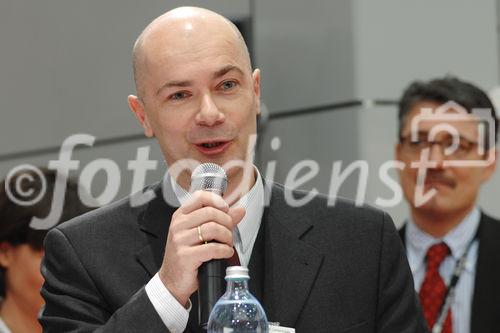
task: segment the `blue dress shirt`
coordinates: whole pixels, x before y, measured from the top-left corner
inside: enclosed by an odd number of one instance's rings
[[[439,269],[440,274],[447,285],[449,284],[454,269],[457,262],[466,250],[476,233],[479,225],[481,215],[479,210],[476,206],[463,221],[442,238],[435,238],[423,231],[410,219],[407,225],[405,237],[407,254],[410,266],[414,279],[415,288],[418,293],[424,279],[426,270],[425,257],[428,249],[433,245],[444,241],[449,247],[451,251],[451,255],[444,260]],[[464,271],[462,272],[455,290],[455,297],[452,304],[452,324],[454,333],[470,333],[470,320],[475,276],[475,272],[479,241],[475,239],[468,253]]]

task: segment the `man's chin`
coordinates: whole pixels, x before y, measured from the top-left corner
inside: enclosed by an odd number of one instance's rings
[[[445,198],[441,195],[438,193],[424,203],[419,206],[413,205],[414,209],[418,211],[427,215],[434,215],[439,216],[437,215],[447,214],[448,210],[446,202],[446,198]]]

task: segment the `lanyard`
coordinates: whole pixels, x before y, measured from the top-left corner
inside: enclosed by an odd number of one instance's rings
[[[468,254],[473,244],[478,238],[479,228],[478,230],[473,238],[467,246],[466,250],[459,259],[456,264],[447,291],[445,299],[442,305],[437,318],[436,322],[432,328],[432,333],[441,333],[449,310],[451,306],[454,299],[455,294],[455,290],[458,283],[460,277],[465,268],[466,263]]]

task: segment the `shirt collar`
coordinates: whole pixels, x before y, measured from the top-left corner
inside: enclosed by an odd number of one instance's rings
[[[462,223],[461,223],[447,234],[444,236],[443,240],[450,248],[453,257],[457,260],[462,256],[467,249],[467,247],[472,240],[475,236],[479,225],[480,219],[480,213],[479,209],[475,207]]]
[[[436,238],[422,231],[414,222],[411,218],[409,220],[405,237],[407,246],[412,250],[408,252],[410,265],[412,271],[418,270],[424,263],[425,256],[428,250],[432,245],[444,242],[449,246],[451,253],[454,259],[457,260],[461,257],[476,234],[480,219],[480,210],[475,206],[472,211],[465,217],[463,221],[441,238]]]
[[[237,230],[241,239],[241,250],[245,253],[248,251],[259,230],[264,208],[264,188],[262,179],[258,168],[254,166],[256,177],[256,181],[250,190],[230,207],[244,207],[246,211],[245,215],[237,226]],[[170,181],[174,192],[181,205],[192,195],[183,188],[170,176]]]

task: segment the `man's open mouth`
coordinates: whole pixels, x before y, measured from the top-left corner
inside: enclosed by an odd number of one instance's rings
[[[203,143],[199,145],[203,147],[206,148],[214,148],[219,146],[223,144],[225,142],[213,142],[209,143]]]
[[[211,142],[207,142],[196,144],[197,149],[202,153],[206,155],[212,155],[219,154],[225,151],[227,147],[231,144],[231,141],[215,141]]]

